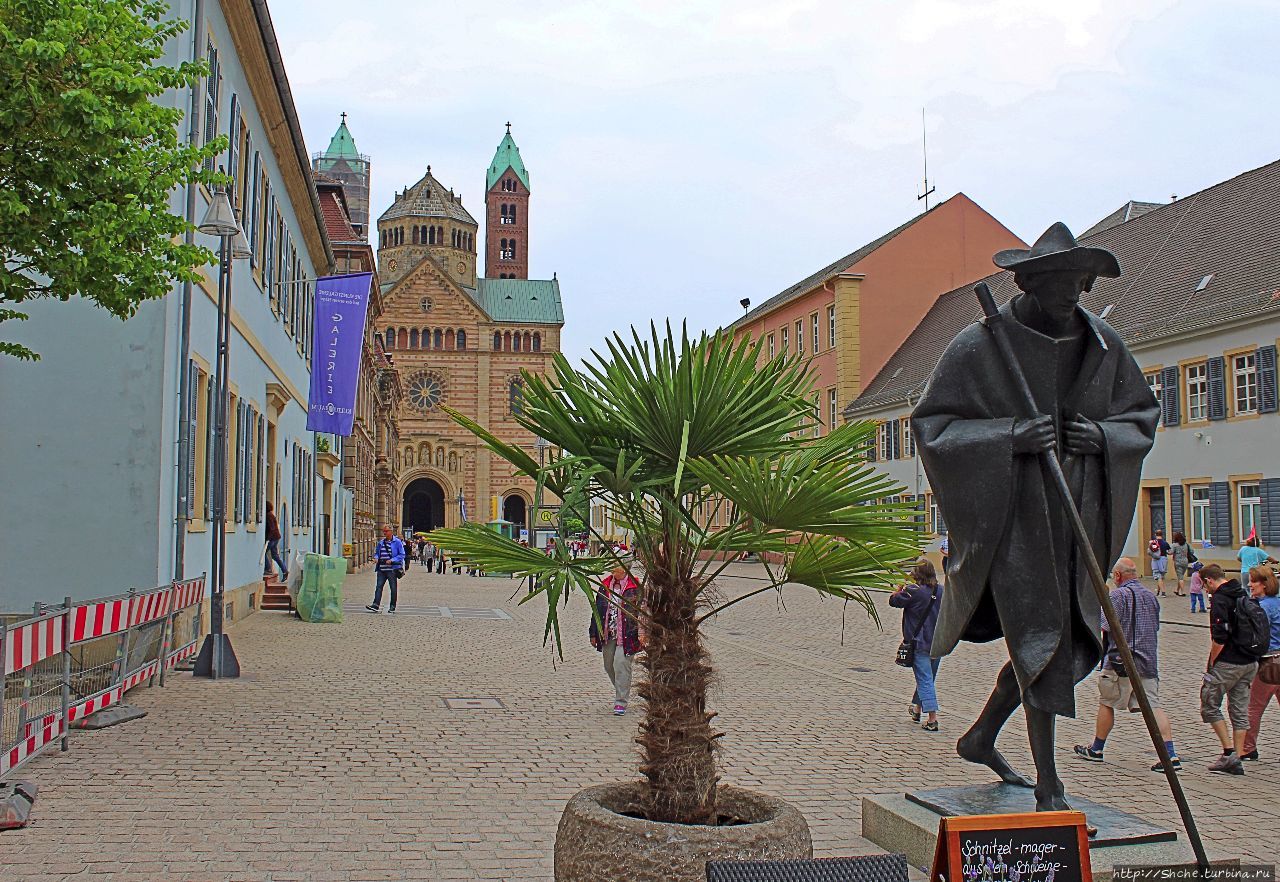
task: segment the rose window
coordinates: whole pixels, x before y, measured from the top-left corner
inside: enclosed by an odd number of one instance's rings
[[[427,412],[433,411],[441,402],[444,391],[443,380],[433,372],[417,372],[409,378],[407,386],[409,400],[412,406],[420,411]]]

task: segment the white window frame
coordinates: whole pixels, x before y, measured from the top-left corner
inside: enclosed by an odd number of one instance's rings
[[[768,357],[771,361],[776,355],[775,335],[771,333],[768,336],[767,341],[768,353]]]
[[[1248,536],[1251,528],[1257,528],[1260,536],[1261,505],[1260,482],[1252,481],[1244,481],[1236,485],[1237,510],[1239,521],[1239,533],[1242,544]]]
[[[890,461],[892,457],[892,450],[890,436],[890,428],[893,424],[893,421],[884,421],[879,424],[877,430],[877,443],[878,457],[880,461]]]
[[[1232,356],[1233,401],[1236,414],[1253,414],[1258,412],[1259,389],[1256,354],[1252,352]]]
[[[909,459],[915,457],[916,453],[914,439],[911,432],[910,417],[904,417],[899,419],[900,427],[901,449],[905,457]]]
[[[820,352],[820,329],[819,314],[816,312],[811,315],[812,331],[812,351],[815,355]]]
[[[1210,489],[1209,485],[1193,485],[1187,488],[1187,493],[1189,513],[1188,522],[1189,538],[1190,542],[1199,544],[1210,540],[1212,523],[1211,512]]]
[[[1184,369],[1187,406],[1187,421],[1200,421],[1207,420],[1209,404],[1208,393],[1207,362],[1201,362],[1188,365]]]
[[[804,324],[803,319],[795,322],[797,355],[803,355],[805,351],[804,346]]]
[[[789,328],[785,326],[781,330],[781,342],[780,351],[783,356],[788,355],[789,341]]]
[[[837,425],[838,413],[838,396],[836,387],[832,387],[828,389],[828,400],[830,424],[827,431],[834,431]]]
[[[833,348],[836,344],[836,310],[834,305],[827,307],[828,329],[828,348]]]
[[[1163,424],[1163,386],[1160,370],[1144,373],[1144,378],[1156,399],[1161,406],[1158,417],[1158,426]]]

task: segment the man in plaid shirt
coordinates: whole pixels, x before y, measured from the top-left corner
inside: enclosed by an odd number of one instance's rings
[[[1093,745],[1076,745],[1074,749],[1077,756],[1087,761],[1103,762],[1105,742],[1114,725],[1116,711],[1126,709],[1132,712],[1140,710],[1130,681],[1133,676],[1140,676],[1149,699],[1175,770],[1181,769],[1172,738],[1170,721],[1159,704],[1158,651],[1160,601],[1139,581],[1136,564],[1129,558],[1119,558],[1111,576],[1116,587],[1110,592],[1110,599],[1137,666],[1136,672],[1126,670],[1109,635],[1109,626],[1104,616],[1101,623],[1105,650],[1099,678],[1099,707]],[[1163,765],[1157,761],[1151,771],[1163,772]]]

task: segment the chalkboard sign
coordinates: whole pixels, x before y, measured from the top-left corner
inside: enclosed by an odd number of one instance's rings
[[[940,821],[931,882],[1092,882],[1086,821],[1083,813],[1070,811],[943,817]]]

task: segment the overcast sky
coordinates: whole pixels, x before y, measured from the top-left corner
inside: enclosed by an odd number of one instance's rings
[[[576,360],[613,330],[670,317],[698,329],[719,327],[740,315],[739,298],[759,302],[921,211],[921,109],[927,116],[929,173],[937,201],[963,191],[1028,242],[1059,218],[1079,232],[1130,199],[1166,201],[1280,158],[1280,89],[1274,61],[1280,6],[1270,0],[1207,3],[1166,0],[962,0],[662,2],[527,2],[512,4],[371,0],[272,0],[271,9],[310,150],[324,149],[344,110],[359,149],[373,157],[372,213],[375,217],[428,166],[483,221],[484,173],[509,119],[531,177],[531,277],[559,276],[566,314],[564,349]]]

